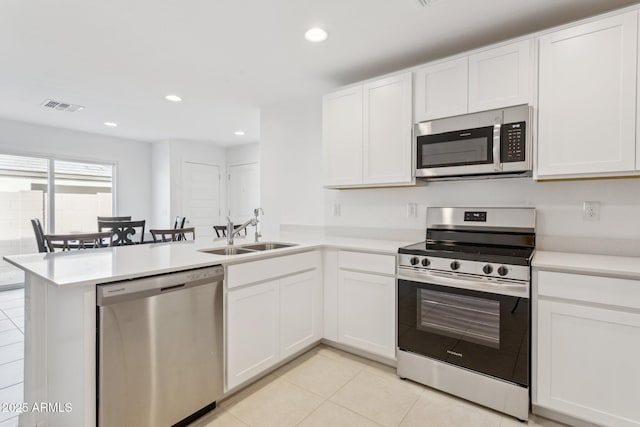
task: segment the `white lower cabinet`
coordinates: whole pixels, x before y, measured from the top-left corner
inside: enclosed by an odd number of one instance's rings
[[[321,324],[322,316],[318,302],[321,298],[321,288],[318,277],[318,270],[314,269],[303,273],[280,279],[280,358],[285,358],[310,345],[319,339],[321,332]]]
[[[640,426],[640,370],[638,359],[640,352],[640,311],[637,307],[640,303],[640,282],[623,279],[550,272],[543,272],[538,275],[539,300],[537,308],[537,348],[536,385],[533,396],[533,403],[541,407],[601,425],[614,426]]]
[[[315,251],[230,266],[227,279],[226,314],[226,390],[232,389],[257,376],[284,359],[320,340],[322,325],[322,293],[321,270],[322,258],[319,251]]]
[[[278,290],[279,281],[276,280],[235,290],[228,293],[227,302],[227,378],[228,388],[233,388],[277,363],[279,356],[278,340],[279,308]]]
[[[395,279],[392,277],[341,270],[339,274],[339,321],[339,342],[392,359],[395,359]]]

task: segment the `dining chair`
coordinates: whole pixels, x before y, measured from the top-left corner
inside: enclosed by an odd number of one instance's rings
[[[39,218],[35,218],[30,220],[33,228],[39,252],[42,253],[50,252],[50,250],[45,239],[43,229]]]
[[[131,221],[132,216],[97,216],[97,220],[100,221]]]
[[[164,242],[181,241],[188,240],[186,235],[191,233],[191,240],[195,240],[195,230],[194,226],[189,228],[167,229],[155,229],[149,230],[153,238],[154,243],[160,242]]]
[[[111,221],[131,221],[132,216],[97,216],[98,230],[101,231],[100,228],[100,222]]]
[[[186,217],[176,216],[173,228],[175,229],[179,229],[184,228]]]
[[[118,246],[138,244],[144,243],[144,235],[146,220],[132,221],[126,220],[124,221],[98,221],[98,231],[101,232],[104,230],[111,230],[113,234],[111,241],[111,246]]]
[[[60,249],[63,251],[69,251],[72,249],[84,249],[104,247],[111,245],[113,233],[110,231],[107,232],[89,233],[64,234],[60,235],[46,235],[44,236],[52,253],[56,249]],[[106,242],[108,238],[108,244]]]
[[[227,237],[226,234],[226,230],[227,226],[225,225],[214,225],[213,228],[218,238],[223,237]],[[234,229],[238,229],[241,225],[234,225]],[[244,236],[248,235],[247,234],[247,230],[245,227],[244,232]]]

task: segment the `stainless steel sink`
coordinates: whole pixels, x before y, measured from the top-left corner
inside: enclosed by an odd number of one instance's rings
[[[243,245],[242,248],[249,249],[256,251],[264,251],[277,249],[295,246],[298,244],[285,243],[267,242],[263,242],[265,243],[260,243],[247,245]]]
[[[228,246],[224,247],[215,249],[201,250],[203,252],[216,255],[222,255],[226,256],[243,254],[254,253],[255,251],[250,249],[238,247],[232,247]]]

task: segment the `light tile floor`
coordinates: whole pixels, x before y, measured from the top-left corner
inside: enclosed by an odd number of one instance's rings
[[[369,427],[390,426],[413,427],[521,427],[526,425],[513,418],[412,382],[399,379],[396,375],[395,369],[324,345],[320,345],[231,397],[220,402],[218,408],[192,425],[192,427],[284,427],[291,426],[314,427]],[[530,414],[528,426],[558,427],[562,425]]]
[[[19,403],[23,402],[23,380],[24,336],[24,289],[0,291],[0,404]],[[5,408],[0,407],[0,427],[18,427],[18,413],[6,411]]]

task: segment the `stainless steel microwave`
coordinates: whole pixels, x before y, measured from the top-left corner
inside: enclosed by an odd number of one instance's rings
[[[532,109],[528,104],[498,110],[494,110],[429,121],[419,123],[415,125],[416,145],[416,178],[466,178],[524,176],[532,176],[532,143],[531,130]]]

